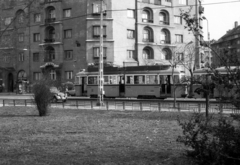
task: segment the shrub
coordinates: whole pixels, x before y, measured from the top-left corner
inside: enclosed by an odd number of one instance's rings
[[[233,121],[226,117],[212,117],[207,118],[202,114],[194,114],[190,119],[184,122],[178,121],[183,130],[183,135],[178,137],[176,141],[180,142],[193,149],[192,151],[188,151],[188,156],[192,156],[196,159],[198,164],[204,165],[206,164],[211,165],[224,165],[228,164],[235,165],[240,164],[240,132],[239,125],[234,125]]]
[[[39,116],[45,116],[49,114],[49,106],[51,102],[52,94],[51,95],[50,90],[47,84],[43,82],[38,82],[40,83],[35,84],[33,87],[34,100],[36,104],[38,112],[39,112]]]

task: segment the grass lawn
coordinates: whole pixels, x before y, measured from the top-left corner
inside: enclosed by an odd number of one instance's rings
[[[90,110],[58,109],[51,109],[51,115],[44,117],[37,117],[38,113],[35,108],[25,107],[0,107],[0,164],[19,165],[77,165],[146,165],[187,165],[194,164],[183,155],[186,148],[182,145],[176,142],[177,136],[181,134],[181,130],[176,120],[177,113],[163,112],[144,112],[122,111],[100,111]],[[185,113],[180,116],[185,119],[189,114]]]

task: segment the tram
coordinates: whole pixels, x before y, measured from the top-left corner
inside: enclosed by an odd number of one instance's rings
[[[153,66],[139,66],[117,67],[104,67],[104,96],[110,98],[122,97],[125,98],[149,98],[147,99],[156,98],[165,98],[173,96],[173,83],[172,74],[174,77],[174,82],[178,84],[180,79],[181,73],[175,68],[173,74],[170,66],[160,66],[157,65]],[[88,68],[88,70],[80,72],[76,74],[75,83],[76,95],[79,96],[98,97],[98,87],[99,77],[98,68]],[[177,96],[181,97],[185,90],[179,87],[177,91]]]
[[[205,80],[206,80],[207,76],[213,74],[214,71],[217,71],[219,75],[221,75],[223,79],[227,80],[230,76],[231,78],[231,74],[235,74],[237,70],[239,70],[240,69],[235,66],[232,66],[227,69],[228,68],[222,67],[216,68],[216,69],[211,71],[209,68],[204,68],[195,70],[194,72],[194,76],[202,76],[202,79]],[[230,91],[228,87],[227,89],[224,84],[220,82],[214,87],[214,88],[212,92],[212,97],[215,98],[219,98],[226,97],[224,98],[236,97],[236,93],[235,91],[237,90],[236,85],[235,86],[233,82],[233,87]],[[208,80],[209,84],[212,81],[210,77],[209,76]],[[229,83],[231,83],[230,80],[229,81],[228,79]]]

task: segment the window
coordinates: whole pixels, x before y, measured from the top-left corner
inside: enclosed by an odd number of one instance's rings
[[[66,71],[65,74],[67,80],[73,79],[73,71]]]
[[[64,9],[63,12],[65,18],[71,17],[71,9]]]
[[[133,9],[127,9],[127,17],[130,18],[135,18],[135,14],[133,13],[135,13]]]
[[[135,33],[134,32],[136,31],[128,29],[127,32],[127,38],[131,39],[135,38]]]
[[[50,79],[52,80],[56,80],[56,71],[55,70],[51,70],[50,73]]]
[[[34,77],[34,80],[41,80],[42,74],[41,72],[35,72],[33,73]]]
[[[24,12],[20,12],[18,16],[18,23],[23,23],[24,21]]]
[[[146,22],[149,23],[149,22],[153,23],[152,15],[152,11],[149,9],[144,9],[142,12],[142,22]]]
[[[55,10],[54,8],[51,8],[48,13],[49,18],[52,19],[50,18],[55,18],[56,17]]]
[[[167,11],[161,11],[159,15],[159,18],[160,24],[167,25],[169,25],[169,15]]]
[[[39,60],[39,53],[33,53],[33,62],[38,62]]]
[[[134,50],[127,50],[127,58],[130,59],[134,59]]]
[[[7,25],[11,24],[11,23],[13,19],[13,17],[7,17],[9,18],[5,18],[5,20],[4,24]]]
[[[186,5],[187,5],[187,0],[179,0],[179,4]]]
[[[182,53],[176,53],[176,54],[178,61],[184,61],[184,54]]]
[[[89,76],[88,79],[88,84],[91,84],[89,85],[94,84],[98,84],[98,80],[97,82],[98,78],[97,76]]]
[[[19,35],[18,33],[18,40],[19,42],[23,42],[24,40],[24,33],[20,33]]]
[[[70,60],[73,59],[73,51],[71,50],[65,50],[65,58],[66,60]]]
[[[158,79],[157,75],[146,75],[146,84],[158,84]]]
[[[100,7],[101,9],[101,4],[99,3],[94,3],[93,6],[93,14],[100,14],[100,9],[101,11]],[[104,3],[102,7],[103,9],[101,10],[106,11],[106,6]],[[103,13],[106,14],[106,12]]]
[[[170,38],[170,33],[167,29],[163,29],[162,31],[161,29],[160,39],[160,43],[165,44],[170,44],[171,43]]]
[[[172,58],[171,51],[168,49],[166,48],[162,50],[162,52],[164,57],[163,60],[165,57],[165,60],[171,60]]]
[[[150,0],[142,0],[143,3],[150,3]]]
[[[100,26],[93,26],[93,37],[100,37]],[[106,26],[103,26],[103,37],[106,37]]]
[[[145,29],[144,27],[143,34],[143,41],[146,42],[153,42],[153,33],[151,29],[147,27]]]
[[[153,52],[153,50],[149,47],[145,48],[143,50],[143,59],[154,59]]]
[[[180,16],[174,16],[174,23],[177,24],[182,24],[182,17]]]
[[[176,34],[175,37],[176,35],[176,43],[183,43],[183,35]]]
[[[19,53],[19,61],[24,61],[24,53]]]
[[[72,36],[72,30],[70,29],[66,30],[64,30],[64,38],[71,38]]]
[[[33,36],[33,41],[36,42],[40,41],[40,33],[34,33]]]
[[[98,47],[94,47],[93,50],[93,54],[94,58],[99,58],[100,54],[100,48]],[[107,55],[107,48],[105,47],[103,47],[103,58],[106,58],[107,57],[106,53]]]
[[[41,22],[41,14],[37,13],[38,14],[34,14],[34,21],[35,23],[40,22]]]
[[[134,84],[145,84],[145,76],[143,75],[137,75],[139,76],[134,76]]]

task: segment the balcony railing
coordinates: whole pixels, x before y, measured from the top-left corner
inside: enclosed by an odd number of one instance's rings
[[[49,3],[62,2],[62,0],[45,0],[44,3]]]
[[[142,22],[149,23],[153,23],[153,19],[142,19]]]
[[[169,44],[172,43],[168,40],[161,40],[160,43],[163,44]]]
[[[44,60],[44,62],[51,62],[55,60],[54,58],[45,57]]]
[[[169,21],[160,21],[158,22],[162,25],[169,25]]]
[[[56,18],[48,18],[46,19],[45,20],[46,25],[47,24],[52,23],[56,21]]]
[[[149,38],[151,39],[145,38],[143,38],[143,42],[153,42],[153,39]]]
[[[45,38],[44,41],[46,43],[50,43],[55,42],[55,39],[51,38]]]

